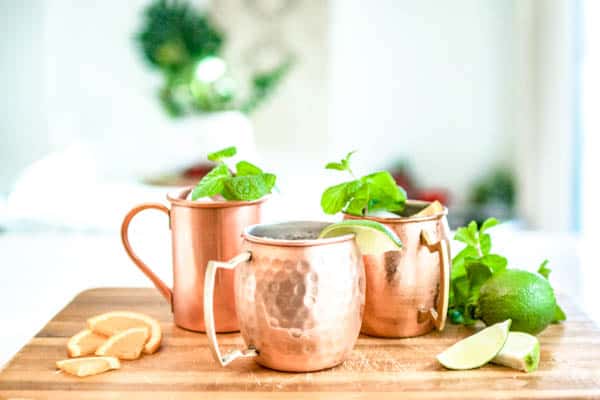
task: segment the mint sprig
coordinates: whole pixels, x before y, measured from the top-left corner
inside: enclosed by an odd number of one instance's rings
[[[382,210],[394,212],[403,210],[406,200],[406,192],[397,185],[393,177],[386,171],[381,171],[356,178],[351,168],[350,159],[356,151],[351,151],[341,161],[327,163],[325,168],[335,170],[348,172],[355,179],[327,188],[323,193],[321,199],[321,207],[326,214],[335,214],[341,211],[354,215],[361,216],[369,211]]]
[[[471,221],[468,226],[459,228],[454,236],[455,240],[465,243],[466,247],[455,256],[452,261],[451,280],[449,299],[449,309],[448,313],[452,322],[470,325],[476,322],[475,312],[479,297],[479,289],[491,276],[507,268],[507,259],[500,255],[491,253],[491,237],[486,231],[497,225],[498,221],[493,217],[484,222],[479,230],[476,221]]]
[[[247,161],[240,161],[236,164],[234,174],[225,162],[225,159],[235,156],[238,153],[236,147],[231,146],[208,155],[208,159],[218,163],[208,174],[203,177],[192,191],[191,199],[196,200],[205,197],[220,195],[227,200],[238,201],[250,201],[258,199],[270,193],[275,185],[276,180],[276,176],[270,173],[266,173],[257,166]]]
[[[489,279],[507,268],[508,261],[503,255],[491,253],[492,245],[491,236],[487,231],[500,223],[494,218],[488,218],[479,229],[476,222],[472,221],[466,226],[457,229],[454,239],[467,245],[453,258],[452,263],[448,315],[452,323],[468,325],[474,324],[478,319],[478,312],[477,308],[481,286]],[[547,279],[551,270],[546,266],[549,261],[545,260],[538,269],[538,273]],[[555,322],[567,319],[563,311],[557,304],[555,312]]]

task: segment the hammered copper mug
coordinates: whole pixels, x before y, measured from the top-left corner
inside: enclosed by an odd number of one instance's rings
[[[352,235],[316,240],[320,231],[330,223],[323,222],[288,222],[276,224],[257,225],[244,229],[242,252],[228,262],[210,261],[206,271],[204,297],[204,315],[210,349],[216,361],[223,366],[240,357],[254,357],[256,362],[272,369],[294,372],[314,371],[332,367],[344,361],[351,352],[360,332],[365,289],[364,272],[361,256]],[[247,346],[244,350],[235,350],[225,355],[221,354],[216,336],[213,315],[212,292],[215,275],[220,269],[235,270],[235,288],[236,308],[242,336]]]
[[[125,250],[136,266],[149,278],[171,306],[175,324],[185,329],[205,332],[203,309],[205,269],[209,260],[227,260],[240,252],[242,243],[240,233],[246,227],[260,222],[262,205],[268,197],[252,201],[191,201],[187,199],[190,188],[166,196],[172,207],[169,208],[160,203],[146,203],[136,206],[125,216],[121,229],[121,237]],[[173,288],[169,288],[134,252],[130,244],[128,233],[129,225],[136,214],[147,209],[156,209],[168,215],[172,236]],[[215,314],[215,324],[217,332],[230,332],[240,330],[235,308],[233,271],[222,270],[217,274],[214,292]]]
[[[435,328],[441,331],[445,325],[448,303],[451,260],[449,238],[449,229],[446,217],[447,209],[432,216],[421,216],[390,218],[344,216],[345,219],[366,219],[380,222],[394,231],[403,243],[402,250],[363,256],[366,278],[366,300],[361,332],[371,336],[388,337],[408,337],[421,335],[429,332]],[[407,208],[415,212],[426,207],[429,203],[410,199],[406,204]]]

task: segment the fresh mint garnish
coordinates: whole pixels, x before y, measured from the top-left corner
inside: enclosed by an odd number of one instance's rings
[[[205,197],[220,195],[227,200],[248,201],[256,200],[270,193],[275,185],[276,178],[275,174],[267,173],[255,165],[247,161],[239,161],[235,167],[235,173],[225,164],[225,159],[233,156],[237,154],[237,148],[233,146],[209,154],[207,159],[219,163],[209,173],[202,178],[192,192],[191,199],[196,200]]]
[[[341,161],[327,163],[324,168],[341,171],[346,171],[355,179],[327,188],[323,193],[321,199],[321,207],[326,214],[335,214],[341,211],[354,215],[361,216],[369,211],[382,210],[393,212],[403,210],[406,200],[406,192],[397,185],[393,177],[386,171],[382,171],[363,176],[357,179],[351,169],[350,160],[355,151],[351,151]]]

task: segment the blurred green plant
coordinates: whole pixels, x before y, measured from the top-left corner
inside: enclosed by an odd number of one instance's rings
[[[224,34],[213,24],[208,15],[194,8],[185,0],[155,0],[145,9],[143,27],[137,35],[137,40],[148,63],[163,74],[164,82],[159,92],[159,99],[169,115],[179,117],[188,114],[238,109],[248,113],[254,110],[269,97],[287,74],[293,64],[291,56],[269,71],[259,71],[251,78],[250,91],[246,99],[240,99],[237,89],[237,83],[228,73],[228,65],[220,56],[225,40]]]
[[[504,168],[496,168],[475,183],[471,192],[470,199],[471,203],[479,206],[496,205],[500,205],[511,211],[514,209],[516,188],[515,179],[511,171]]]

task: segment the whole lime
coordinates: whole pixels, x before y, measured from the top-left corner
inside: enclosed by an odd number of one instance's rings
[[[514,269],[508,269],[487,280],[481,287],[479,300],[478,311],[479,316],[488,326],[508,319],[512,320],[511,330],[536,334],[542,331],[553,321],[556,305],[556,301],[553,289],[547,280],[539,275],[526,271]]]

